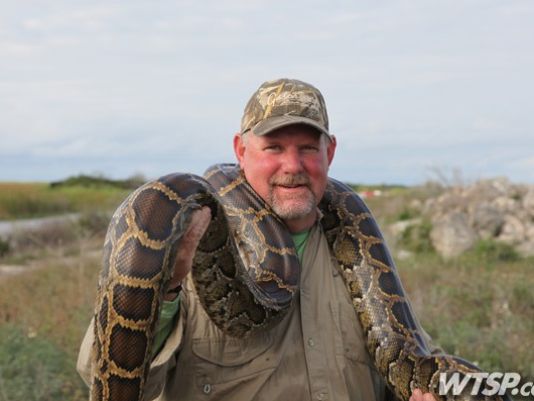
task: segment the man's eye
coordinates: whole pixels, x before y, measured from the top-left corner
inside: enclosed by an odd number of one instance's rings
[[[269,145],[264,148],[264,150],[271,152],[277,152],[281,150],[281,147],[278,145]]]
[[[311,146],[305,146],[301,148],[301,151],[304,153],[314,153],[318,152],[319,148],[315,146]]]

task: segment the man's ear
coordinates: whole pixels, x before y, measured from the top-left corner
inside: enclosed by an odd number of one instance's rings
[[[244,140],[240,133],[236,133],[233,140],[234,152],[241,168],[242,170],[244,166],[244,159],[245,145]]]
[[[327,153],[328,165],[330,166],[331,163],[334,157],[337,144],[337,141],[334,135],[331,135],[330,137],[330,141],[328,141],[327,146]]]

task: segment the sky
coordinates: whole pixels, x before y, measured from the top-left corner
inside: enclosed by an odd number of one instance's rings
[[[506,175],[513,182],[534,183],[534,2],[530,0],[443,0],[355,1],[275,0],[111,1],[59,0],[0,1],[0,181],[53,181],[79,174],[102,174],[111,178],[125,178],[137,173],[151,179],[174,171],[200,174],[213,163],[236,161],[231,144],[247,100],[262,82],[282,77],[301,79],[319,88],[327,101],[331,132],[337,136],[337,151],[329,175],[351,183],[381,183],[414,185],[457,171],[465,182]]]

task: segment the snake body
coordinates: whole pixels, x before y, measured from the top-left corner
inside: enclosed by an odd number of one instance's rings
[[[201,303],[213,322],[222,330],[235,337],[244,337],[257,330],[267,330],[278,322],[290,307],[298,287],[300,266],[291,238],[283,223],[251,188],[235,165],[218,165],[209,169],[203,178],[189,174],[172,174],[146,184],[132,193],[119,207],[112,218],[105,240],[103,268],[99,280],[94,321],[92,400],[121,401],[141,400],[149,368],[153,338],[163,294],[170,277],[181,238],[190,223],[192,212],[203,206],[210,206],[212,219],[195,255],[192,273]],[[323,215],[321,222],[329,244],[341,270],[357,316],[364,331],[368,350],[377,368],[388,386],[398,399],[408,400],[414,387],[429,391],[441,399],[447,399],[438,395],[440,373],[460,372],[463,376],[480,369],[466,361],[450,355],[433,355],[408,302],[392,260],[376,223],[363,201],[347,186],[330,178],[325,194],[319,205]],[[492,398],[481,395],[478,399],[499,400],[498,395]],[[470,399],[468,386],[465,396],[456,399]]]

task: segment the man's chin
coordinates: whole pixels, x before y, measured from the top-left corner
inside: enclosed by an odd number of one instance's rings
[[[283,219],[297,219],[309,216],[314,211],[316,207],[315,197],[309,188],[303,186],[293,191],[278,187],[275,187],[270,194],[270,202],[268,202],[277,215]]]
[[[309,202],[304,203],[302,202],[290,202],[276,203],[276,201],[273,205],[273,209],[276,214],[283,219],[297,219],[306,217],[310,215],[313,211],[315,206]]]

